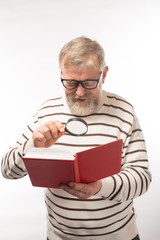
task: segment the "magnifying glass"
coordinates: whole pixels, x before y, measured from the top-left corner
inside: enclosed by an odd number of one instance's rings
[[[86,134],[88,130],[88,126],[86,122],[86,121],[83,120],[83,119],[76,117],[77,118],[72,118],[68,120],[65,126],[65,131],[69,133],[70,135],[77,136],[82,136]]]

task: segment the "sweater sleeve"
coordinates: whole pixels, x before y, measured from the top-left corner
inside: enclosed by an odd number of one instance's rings
[[[3,156],[1,164],[1,168],[2,174],[5,178],[12,179],[16,179],[21,178],[26,175],[27,175],[27,172],[25,166],[23,162],[22,157],[29,148],[33,146],[32,135],[34,129],[38,127],[38,122],[36,116],[35,116],[32,121],[26,128],[24,132],[23,132],[21,136],[18,140],[13,146],[9,148],[8,152]]]
[[[129,133],[123,145],[121,172],[110,177],[106,178],[102,180],[102,187],[98,195],[99,195],[105,198],[119,202],[127,201],[137,197],[145,193],[150,185],[151,179],[151,174],[148,168],[149,167],[148,160],[147,152],[143,135],[142,131],[140,127],[139,122],[136,116],[134,115],[133,123]]]

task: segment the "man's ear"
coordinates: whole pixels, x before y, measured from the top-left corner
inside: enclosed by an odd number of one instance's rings
[[[108,66],[105,66],[103,70],[102,84],[104,84],[106,76],[107,76],[107,73],[109,69]]]

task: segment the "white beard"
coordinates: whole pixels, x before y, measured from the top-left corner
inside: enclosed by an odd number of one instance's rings
[[[70,94],[66,95],[66,99],[69,107],[72,113],[72,114],[76,115],[81,116],[89,115],[95,112],[98,106],[99,106],[100,98],[97,99],[93,94],[89,93],[87,93],[82,97],[77,96],[77,94],[76,93],[72,93]],[[80,99],[87,98],[87,100],[88,100],[86,104],[77,102],[76,100],[77,98]]]

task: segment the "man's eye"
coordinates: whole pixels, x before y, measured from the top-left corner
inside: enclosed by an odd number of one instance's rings
[[[67,85],[71,87],[76,85],[76,82],[74,82],[70,81],[72,82],[67,82]]]
[[[97,85],[96,84],[96,82],[94,81],[85,81],[84,83],[86,87],[93,86]]]
[[[67,80],[63,81],[64,86],[68,88],[75,88],[77,84],[75,81],[72,81]]]

